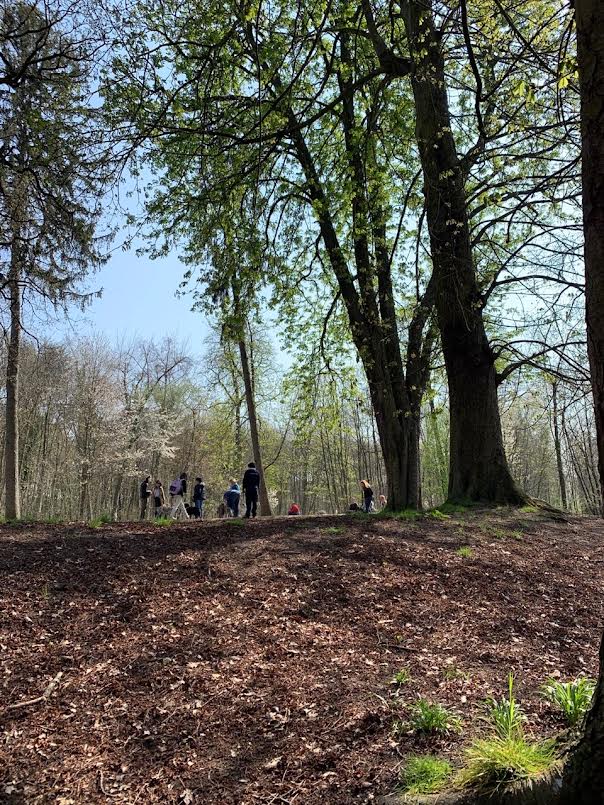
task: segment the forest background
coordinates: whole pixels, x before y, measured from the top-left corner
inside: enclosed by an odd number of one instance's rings
[[[70,7],[58,3],[53,28],[81,44],[74,31],[97,31],[96,45],[77,61],[89,87],[89,130],[104,137],[107,174],[97,176],[104,206],[119,197],[96,220],[97,230],[117,226],[117,244],[135,230],[135,245],[160,261],[147,276],[157,302],[179,288],[211,331],[201,350],[166,333],[161,315],[152,314],[154,334],[126,333],[120,318],[118,340],[92,334],[80,338],[43,318],[50,311],[73,314],[73,302],[97,304],[89,291],[102,285],[108,246],[92,254],[67,295],[23,277],[16,283],[25,309],[20,368],[20,447],[18,473],[24,517],[66,519],[133,518],[141,478],[148,473],[166,482],[183,470],[205,478],[212,513],[228,483],[260,449],[272,510],[283,514],[294,500],[304,512],[345,510],[359,496],[358,479],[368,477],[377,493],[388,494],[387,474],[366,373],[370,363],[351,331],[341,290],[327,266],[332,258],[320,236],[322,211],[290,157],[297,135],[278,138],[284,112],[273,104],[278,77],[270,65],[286,58],[279,44],[266,45],[282,26],[290,26],[287,79],[297,91],[307,148],[332,203],[331,218],[360,281],[358,187],[384,214],[384,235],[394,291],[397,337],[409,366],[420,311],[421,390],[411,416],[417,421],[421,502],[431,507],[447,499],[449,483],[449,400],[444,358],[433,313],[429,235],[419,170],[421,158],[411,135],[410,90],[365,71],[370,58],[346,27],[360,25],[358,11],[318,3],[281,12],[206,9],[204,23],[214,41],[229,18],[263,32],[267,65],[258,65],[259,76],[225,80],[223,59],[237,65],[258,56],[258,42],[243,42],[241,53],[226,50],[212,65],[196,43],[187,54],[170,38],[171,25],[185,36],[193,18],[179,5],[142,3],[98,12],[82,7],[75,26]],[[468,185],[468,214],[484,321],[497,372],[498,394],[508,464],[519,487],[531,496],[577,512],[596,513],[601,507],[583,317],[577,84],[573,34],[557,4],[530,2],[515,8],[486,3],[469,7],[470,21],[443,13],[452,120]],[[199,61],[216,83],[208,90],[219,111],[210,120],[191,94],[186,60]],[[240,137],[238,150],[213,140],[218,119]],[[126,280],[116,291],[120,305],[141,306],[136,287]],[[4,364],[9,354],[10,281],[3,286],[6,308]],[[251,417],[240,343],[244,342],[249,364],[248,383],[256,405]],[[379,264],[381,243],[372,221],[372,258]],[[362,177],[353,175],[359,141],[363,151]],[[10,121],[11,86],[7,84],[2,111]],[[370,40],[376,36],[370,11],[364,10]],[[236,95],[245,112],[238,121],[232,102]],[[172,258],[183,257],[184,282]],[[157,109],[170,97],[158,129]],[[252,423],[257,425],[259,445],[252,447]],[[501,22],[497,31],[487,23],[493,13]],[[342,116],[330,114],[347,97]],[[206,171],[204,182],[193,178],[202,165]],[[169,255],[170,276],[160,266]],[[205,131],[204,152],[195,151]],[[392,48],[401,34],[393,29]],[[124,191],[136,190],[124,204]]]

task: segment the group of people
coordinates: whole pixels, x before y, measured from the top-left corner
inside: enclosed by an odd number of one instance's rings
[[[168,517],[175,519],[204,518],[205,486],[201,477],[196,477],[191,498],[191,504],[187,504],[188,474],[184,472],[170,483],[167,497],[162,483],[158,478],[153,485],[150,476],[146,476],[140,486],[140,520],[147,518],[151,500],[153,498],[155,518]],[[243,476],[242,486],[246,504],[245,517],[256,517],[259,496],[260,476],[254,462],[250,462]],[[226,516],[227,513],[238,518],[241,489],[236,479],[231,479],[229,489],[223,494],[222,512],[219,506],[218,516]]]
[[[140,487],[140,520],[146,519],[151,498],[153,498],[155,518],[168,517],[175,519],[204,518],[205,486],[201,477],[196,477],[191,498],[191,504],[187,505],[186,500],[188,481],[188,474],[184,471],[180,476],[171,482],[168,491],[169,503],[162,483],[158,478],[152,486],[151,476],[146,476]],[[225,491],[217,512],[218,517],[240,517],[241,494],[244,495],[246,507],[244,517],[248,518],[257,516],[257,511],[261,478],[254,462],[250,462],[245,470],[241,486],[234,477],[229,480],[230,487]],[[362,506],[353,501],[348,510],[370,512],[375,511],[374,492],[368,481],[364,479],[359,481],[363,496]],[[301,510],[297,504],[293,502],[288,511],[288,515],[301,515]],[[387,502],[384,495],[379,495],[380,508],[384,508]]]

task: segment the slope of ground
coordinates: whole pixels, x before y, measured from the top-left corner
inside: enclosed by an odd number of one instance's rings
[[[538,693],[548,675],[596,674],[599,631],[603,618],[604,536],[596,519],[551,520],[536,514],[502,511],[400,521],[363,516],[196,523],[167,528],[123,524],[92,530],[81,525],[0,527],[0,654],[1,690],[0,801],[15,803],[270,803],[362,803],[393,789],[402,758],[410,752],[427,751],[458,757],[465,741],[480,728],[481,704],[486,696],[503,694],[509,670],[516,673],[517,692],[534,734],[553,734],[561,723]],[[464,719],[460,736],[435,740],[406,735],[394,738],[391,724],[418,695],[451,707]],[[395,700],[390,679],[404,666],[413,679]],[[471,557],[457,554],[460,545],[472,545]]]

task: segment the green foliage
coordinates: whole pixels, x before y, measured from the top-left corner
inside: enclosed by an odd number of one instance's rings
[[[472,547],[465,545],[467,546],[462,546],[457,549],[456,552],[457,555],[463,558],[472,558],[474,554]]]
[[[511,737],[505,738],[497,736],[493,738],[476,740],[466,751],[467,766],[459,773],[458,782],[463,786],[472,786],[487,791],[492,791],[502,785],[517,781],[525,780],[545,772],[551,767],[554,761],[554,748],[553,741],[538,743],[530,743],[523,737]]]
[[[572,727],[576,726],[581,720],[590,707],[595,687],[595,681],[585,677],[579,677],[573,681],[564,683],[550,678],[543,688],[543,696],[550,702],[558,706],[563,713],[568,725]]]
[[[511,672],[508,676],[508,698],[503,697],[499,700],[492,698],[487,699],[486,705],[487,711],[485,719],[488,723],[492,724],[498,737],[503,740],[521,739],[523,736],[523,723],[527,720],[516,701],[513,690],[514,684],[514,677]]]
[[[408,758],[400,774],[400,780],[403,792],[412,795],[437,793],[442,788],[451,775],[452,769],[451,764],[446,760],[430,755],[412,756]]]
[[[429,517],[438,520],[447,520],[451,519],[450,515],[444,513],[440,508],[436,508],[431,510],[426,513],[426,517]]]
[[[159,517],[154,520],[154,524],[160,527],[167,527],[173,525],[175,521],[169,517]]]
[[[407,668],[401,668],[394,676],[390,684],[401,686],[406,684],[411,681],[411,674]]]
[[[333,527],[329,527],[322,529],[321,528],[321,532],[327,534],[333,534],[333,535],[342,533],[345,531],[344,527],[339,527],[331,526]]]
[[[470,678],[469,674],[461,669],[455,664],[451,664],[446,666],[441,672],[443,679],[447,681],[452,681],[461,679],[468,680]]]
[[[401,722],[395,727],[395,731],[399,733],[409,729],[422,733],[432,733],[443,734],[461,731],[462,723],[460,718],[438,703],[431,703],[423,699],[420,699],[410,707],[410,717],[407,723]]]
[[[103,514],[89,521],[88,525],[92,528],[98,528],[103,525],[108,524],[113,522],[113,518],[107,514]]]

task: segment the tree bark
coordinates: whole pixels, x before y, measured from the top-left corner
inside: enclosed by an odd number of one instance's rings
[[[561,443],[559,430],[558,417],[558,383],[554,382],[552,388],[552,401],[553,409],[552,416],[553,420],[554,442],[561,499],[562,508],[566,510],[568,506],[566,484],[562,459]]]
[[[244,339],[239,339],[238,344],[242,369],[250,430],[254,460],[257,469],[260,474],[261,479],[259,491],[260,513],[261,516],[271,516],[272,512],[269,504],[266,480],[264,472],[258,428],[258,424],[255,400],[246,345]]]
[[[578,63],[580,80],[582,152],[583,216],[585,243],[586,308],[587,336],[596,425],[600,486],[604,508],[604,4],[599,0],[575,0]],[[564,776],[562,801],[567,805],[600,805],[604,800],[604,634],[600,646],[600,670],[592,707],[586,719],[584,733],[577,747],[570,757]]]
[[[7,519],[14,520],[21,518],[21,508],[19,470],[19,360],[21,329],[21,282],[20,248],[17,236],[12,245],[10,266],[7,285],[10,298],[10,332],[7,358],[6,395],[5,488],[6,499],[5,512]]]
[[[429,228],[435,285],[435,303],[447,373],[450,403],[450,464],[448,496],[450,500],[516,504],[526,500],[510,475],[504,450],[497,394],[497,380],[493,356],[484,327],[481,299],[473,261],[463,175],[451,129],[444,61],[439,36],[435,30],[429,4],[413,0],[404,4],[404,18],[413,65],[411,79],[416,115],[416,134],[423,174],[426,217]]]
[[[595,414],[602,510],[604,517],[604,6],[600,0],[575,0],[575,11],[577,30],[577,50],[580,81],[581,109],[583,219],[585,243],[584,249],[587,340]]]

